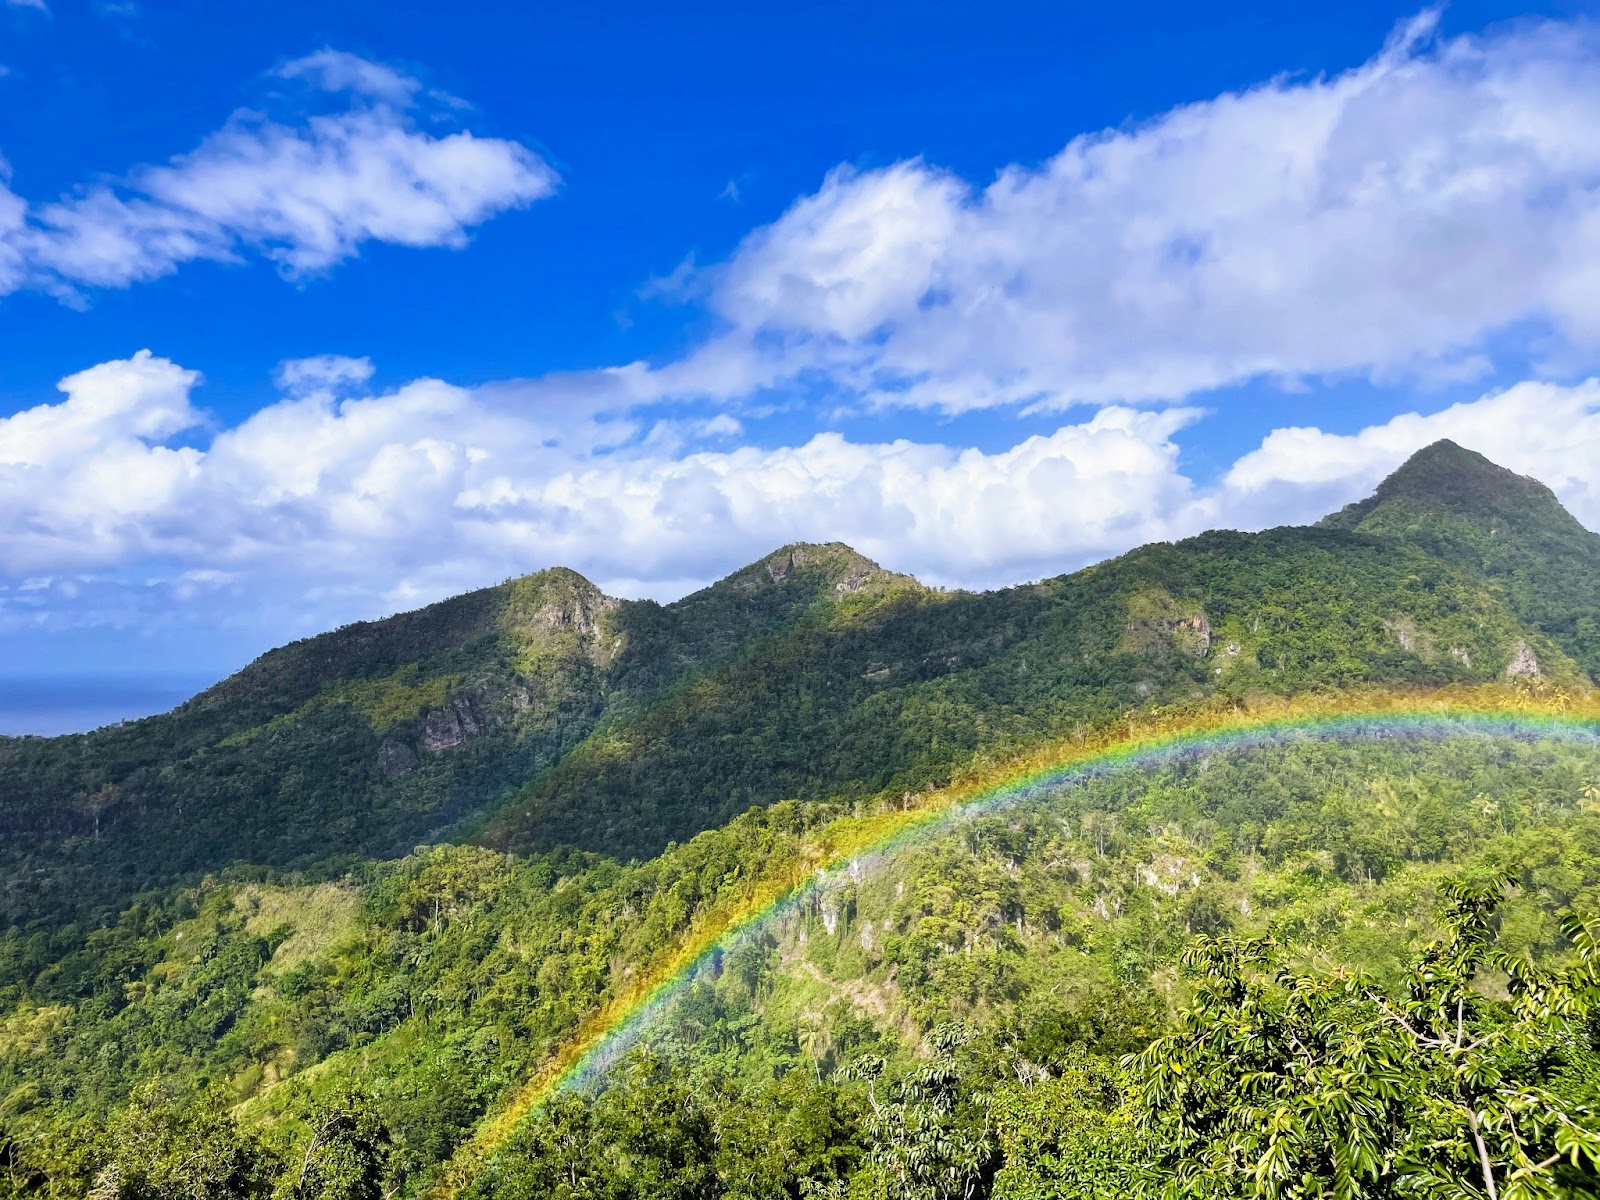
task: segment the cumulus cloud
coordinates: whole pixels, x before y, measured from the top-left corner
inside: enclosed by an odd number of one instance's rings
[[[1040,167],[1009,166],[982,189],[919,159],[865,172],[841,168],[710,274],[713,304],[726,333],[655,377],[665,392],[724,396],[818,381],[856,403],[961,410],[986,406],[1168,401],[1257,377],[1285,379],[1357,373],[1386,379],[1470,377],[1487,369],[1491,338],[1514,325],[1541,331],[1547,352],[1592,359],[1600,338],[1600,124],[1600,35],[1592,24],[1523,23],[1478,37],[1436,39],[1434,11],[1407,24],[1371,62],[1333,77],[1286,79],[1175,109],[1145,124],[1078,137]]]
[[[49,570],[107,565],[149,552],[159,544],[186,535],[161,530],[191,493],[203,455],[194,448],[164,444],[175,435],[197,426],[201,418],[188,399],[198,375],[142,351],[131,359],[98,365],[60,381],[65,401],[37,406],[0,421],[0,510],[7,528],[0,536],[0,554],[8,574],[25,575],[41,564]]]
[[[82,287],[119,287],[165,275],[193,260],[233,261],[250,251],[270,259],[291,278],[327,269],[374,241],[414,247],[462,246],[474,225],[553,193],[558,177],[538,156],[518,143],[459,130],[438,136],[416,128],[419,84],[399,71],[346,53],[324,50],[278,68],[277,77],[334,95],[343,106],[284,122],[255,111],[240,111],[198,147],[162,165],[137,166],[116,183],[95,184],[53,202],[30,205],[10,190],[9,170],[0,163],[0,294],[30,285],[71,297]]]
[[[284,364],[277,377],[286,395],[232,427],[212,431],[193,399],[197,374],[146,352],[63,379],[64,398],[0,420],[0,583],[0,630],[16,620],[133,619],[153,607],[246,618],[291,613],[295,632],[405,607],[558,562],[629,594],[674,595],[789,541],[838,539],[934,583],[988,587],[1057,573],[1149,541],[1182,537],[1213,526],[1247,528],[1312,519],[1360,496],[1415,449],[1448,436],[1551,483],[1579,516],[1600,524],[1600,494],[1591,465],[1600,459],[1600,380],[1567,387],[1527,382],[1429,415],[1409,414],[1347,436],[1307,427],[1274,431],[1211,486],[1197,485],[1182,469],[1179,441],[1205,414],[1189,406],[1147,410],[1118,405],[993,452],[920,440],[858,441],[827,431],[790,446],[727,448],[720,418],[682,418],[668,441],[629,417],[631,392],[613,377],[578,377],[467,389],[429,378],[371,395],[369,361],[328,355]]]
[[[109,449],[136,441],[157,442],[194,425],[199,416],[189,403],[189,392],[199,375],[142,350],[129,360],[104,363],[63,379],[58,385],[67,400],[24,410],[0,421],[0,463],[17,466],[70,467]]]
[[[1364,495],[1415,450],[1444,437],[1478,451],[1511,470],[1534,477],[1552,487],[1572,513],[1592,529],[1600,529],[1600,379],[1591,379],[1570,387],[1530,381],[1430,414],[1406,413],[1351,435],[1331,434],[1316,428],[1288,428],[1271,431],[1258,449],[1240,458],[1226,475],[1225,486],[1241,507],[1273,508],[1306,515]]]
[[[558,561],[605,580],[628,579],[643,585],[719,574],[739,555],[754,557],[790,539],[842,538],[894,561],[955,582],[1053,566],[1180,529],[1191,488],[1176,472],[1172,434],[1198,417],[1193,409],[1143,412],[1119,407],[994,454],[924,442],[862,443],[824,432],[797,446],[717,448],[740,427],[725,415],[681,420],[666,440],[624,417],[627,392],[587,378],[470,390],[427,379],[378,395],[362,394],[370,362],[331,356],[285,363],[277,375],[285,397],[198,446],[167,444],[204,422],[190,398],[197,374],[145,352],[63,379],[65,399],[0,420],[0,570],[16,579],[157,560],[191,583],[196,572],[289,574],[308,590],[354,583],[433,594]]]

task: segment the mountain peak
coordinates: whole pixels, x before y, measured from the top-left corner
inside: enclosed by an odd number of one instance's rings
[[[1447,439],[1441,439],[1416,452],[1380,484],[1373,498],[1379,501],[1408,496],[1455,508],[1470,509],[1496,505],[1507,502],[1560,507],[1552,490],[1536,479],[1520,475],[1500,466],[1481,454]]]
[[[1444,439],[1421,449],[1380,484],[1372,496],[1324,519],[1322,524],[1412,545],[1495,580],[1520,616],[1545,632],[1594,679],[1600,679],[1600,539],[1566,511],[1550,488],[1536,480],[1503,468],[1476,452]]]
[[[1552,490],[1536,479],[1510,471],[1477,452],[1443,438],[1417,451],[1379,484],[1371,496],[1323,519],[1322,525],[1370,531],[1375,519],[1399,509],[1415,515],[1422,512],[1446,513],[1484,523],[1493,528],[1559,527],[1564,532],[1582,532],[1582,526],[1563,508]]]
[[[902,587],[921,589],[922,585],[911,576],[889,571],[843,542],[817,543],[798,542],[787,545],[733,573],[714,586],[748,592],[776,586],[785,587],[808,586],[816,590],[843,595],[869,590],[884,590]]]
[[[505,601],[499,617],[500,628],[519,648],[519,658],[525,658],[531,647],[565,635],[587,642],[600,642],[604,616],[619,606],[620,601],[607,595],[589,579],[568,567],[553,567],[511,580],[503,586]]]

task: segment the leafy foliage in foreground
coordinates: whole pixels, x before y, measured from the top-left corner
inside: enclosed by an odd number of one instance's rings
[[[1308,973],[1286,969],[1266,940],[1229,938],[1200,944],[1184,956],[1200,984],[1173,1033],[1154,1042],[1135,1060],[1140,1123],[1149,1145],[1159,1147],[1156,1175],[1173,1178],[1187,1193],[1214,1196],[1484,1196],[1518,1200],[1569,1195],[1600,1180],[1600,1105],[1591,1019],[1600,1015],[1600,948],[1593,923],[1569,916],[1565,924],[1577,958],[1567,969],[1544,969],[1495,945],[1493,920],[1510,877],[1494,876],[1482,884],[1452,883],[1445,889],[1444,936],[1411,962],[1396,993],[1388,996],[1357,970]],[[1504,1000],[1491,1000],[1482,986],[1489,971],[1503,977]]]
[[[71,739],[0,742],[0,1197],[419,1197],[599,1003],[630,991],[703,915],[737,906],[753,879],[800,872],[832,821],[857,819],[988,757],[1152,705],[1387,682],[1431,684],[1525,677],[1546,693],[1587,686],[1592,539],[1517,479],[1446,449],[1416,460],[1334,528],[1205,535],[1033,586],[981,596],[930,592],[839,547],[790,547],[675,605],[621,604],[560,570],[284,648],[165,718]],[[473,1196],[935,1198],[1083,1196],[1596,1196],[1594,929],[1560,913],[1600,914],[1600,759],[1578,745],[1468,737],[1433,743],[1291,744],[1092,780],[1031,809],[986,819],[810,894],[808,906],[714,959],[597,1097],[562,1096],[516,1130],[472,1184]]]
[[[799,1187],[859,1189],[897,1162],[929,1166],[914,1178],[931,1187],[952,1168],[890,1138],[892,1128],[938,1134],[987,1195],[1028,1196],[1097,1179],[1111,1196],[1134,1124],[1120,1058],[1145,1049],[1199,993],[1176,970],[1193,935],[1275,939],[1286,970],[1307,960],[1367,967],[1381,995],[1403,997],[1406,957],[1432,936],[1443,881],[1460,871],[1513,871],[1522,885],[1497,919],[1499,947],[1550,964],[1573,952],[1555,914],[1600,908],[1600,758],[1582,745],[1467,738],[1445,742],[1335,744],[1306,741],[1094,780],[1029,811],[983,819],[817,896],[814,905],[724,957],[720,973],[692,985],[652,1035],[650,1052],[598,1100],[563,1099],[564,1126],[530,1122],[480,1185],[542,1195],[564,1145],[595,1179],[571,1195],[799,1195]],[[83,1196],[126,1151],[122,1138],[152,1110],[231,1121],[276,1182],[314,1146],[319,1113],[360,1102],[376,1124],[383,1188],[424,1195],[446,1159],[609,991],[679,937],[697,913],[737,895],[747,875],[783,868],[839,807],[788,804],[760,810],[641,865],[566,854],[517,859],[470,847],[435,847],[338,883],[281,888],[228,879],[134,909],[83,947],[13,930],[0,939],[0,1158],[21,1195]],[[964,1044],[924,1042],[953,1021],[968,1030]],[[153,1177],[137,1158],[120,1168],[127,1179]],[[785,1175],[777,1158],[814,1166]]]

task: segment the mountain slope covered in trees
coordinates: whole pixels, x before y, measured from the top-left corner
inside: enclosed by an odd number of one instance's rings
[[[1442,742],[1295,743],[1096,779],[1023,811],[971,821],[859,878],[843,877],[685,990],[611,1079],[615,1095],[565,1098],[522,1123],[471,1183],[481,1196],[780,1196],[836,1185],[856,1196],[1042,1195],[1052,1172],[1091,1176],[1106,1153],[1133,1171],[1143,1141],[1109,1123],[1110,1145],[1081,1144],[1151,1081],[1121,1058],[1145,1050],[1194,1000],[1180,958],[1196,939],[1272,938],[1292,963],[1364,972],[1372,993],[1406,1002],[1406,962],[1435,937],[1451,879],[1516,879],[1494,943],[1514,960],[1560,963],[1572,952],[1560,915],[1600,911],[1600,753],[1591,745],[1478,737]],[[594,1009],[709,912],[800,855],[850,807],[792,802],[755,810],[641,865],[567,852],[512,857],[473,846],[437,846],[321,884],[225,877],[140,902],[82,945],[38,935],[0,938],[0,1157],[18,1194],[82,1195],[109,1177],[147,1180],[116,1195],[429,1194],[454,1154]],[[326,1123],[370,1131],[369,1191],[296,1192],[284,1187]],[[1577,1114],[1600,1061],[1581,1022],[1517,1069],[1522,1083],[1568,1088]],[[931,1122],[972,1152],[941,1163],[952,1183],[874,1191]],[[196,1190],[193,1162],[199,1150],[243,1173]],[[1473,1023],[1501,1021],[1502,984],[1470,997]],[[930,1063],[952,1073],[938,1096],[916,1090]]]
[[[1405,541],[1486,576],[1518,614],[1556,641],[1592,679],[1600,679],[1600,535],[1586,529],[1564,509],[1549,488],[1537,480],[1507,472],[1479,454],[1443,440],[1420,451],[1405,466],[1383,482],[1373,496],[1325,519],[1321,524]]]
[[[930,786],[977,751],[1002,752],[1132,707],[1213,693],[1284,692],[1378,682],[1429,684],[1503,679],[1510,670],[1577,686],[1593,676],[1589,579],[1600,579],[1600,540],[1580,528],[1542,488],[1454,448],[1425,450],[1387,481],[1368,509],[1329,519],[1343,527],[1212,534],[1143,549],[1071,575],[993,593],[940,593],[882,569],[843,546],[790,546],[673,605],[613,600],[571,571],[551,570],[382,621],[360,624],[276,650],[167,715],[67,738],[0,739],[0,911],[17,922],[63,913],[98,921],[140,892],[239,864],[306,869],[347,857],[391,856],[438,837],[519,850],[568,846],[624,857],[651,855],[758,804]],[[1515,528],[1522,558],[1475,558],[1461,548]],[[1428,521],[1399,520],[1431,496]]]
[[[1090,778],[1009,813],[972,818],[820,889],[681,988],[599,1093],[557,1095],[460,1176],[450,1166],[584,1021],[762,879],[807,869],[835,829],[1043,741],[1180,708],[1260,704],[1292,694],[1473,685],[1551,712],[1592,692],[1596,540],[1537,485],[1446,443],[1418,454],[1367,500],[1310,529],[1210,533],[1031,585],[983,594],[930,590],[837,545],[788,547],[673,605],[619,601],[557,569],[275,650],[170,714],[77,737],[0,739],[0,1197],[423,1198],[454,1177],[473,1198],[1008,1198],[1063,1196],[1600,1196],[1600,947],[1592,920],[1600,915],[1600,747],[1580,739],[1492,735],[1331,743],[1310,736]]]

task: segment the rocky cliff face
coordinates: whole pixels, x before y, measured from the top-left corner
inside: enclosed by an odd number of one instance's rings
[[[600,666],[609,662],[620,647],[620,635],[610,628],[608,618],[623,602],[607,595],[580,574],[564,568],[555,568],[513,581],[507,585],[507,598],[498,623],[503,635],[525,674],[542,661],[580,656]]]
[[[1203,607],[1193,601],[1179,600],[1163,588],[1148,587],[1129,597],[1119,650],[1159,660],[1174,652],[1194,658],[1205,658],[1211,650],[1213,633],[1210,620]]]
[[[393,779],[409,773],[418,766],[418,758],[416,752],[408,742],[393,738],[385,738],[380,744],[378,752],[378,762],[380,771],[385,779]]]
[[[424,719],[419,741],[419,749],[426,753],[435,754],[461,746],[469,739],[487,731],[487,722],[469,694],[454,696],[443,706],[428,713]]]
[[[1541,675],[1539,663],[1532,649],[1525,640],[1519,640],[1514,647],[1512,657],[1504,672],[1506,679],[1536,678]]]

